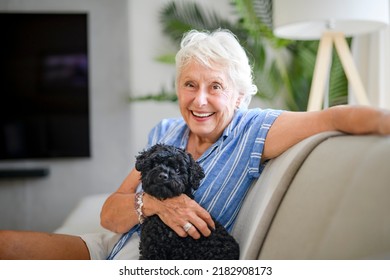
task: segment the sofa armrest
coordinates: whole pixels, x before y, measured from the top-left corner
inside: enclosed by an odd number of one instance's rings
[[[109,232],[100,225],[100,212],[103,204],[109,195],[105,193],[103,194],[99,194],[88,196],[82,199],[75,208],[69,215],[61,226],[61,227],[55,230],[56,233],[71,234],[77,235],[86,233],[105,232]]]

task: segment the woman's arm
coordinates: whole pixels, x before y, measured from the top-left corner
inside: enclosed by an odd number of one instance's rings
[[[385,110],[381,110],[365,106],[336,106],[325,110],[316,112],[283,112],[275,121],[268,133],[265,143],[263,154],[263,159],[270,159],[279,155],[294,145],[306,138],[318,133],[326,131],[339,131],[350,134],[376,134],[385,135],[390,134],[390,112]]]
[[[143,197],[143,215],[148,216],[158,214],[162,221],[170,227],[180,236],[184,237],[188,234],[194,238],[199,238],[201,234],[207,237],[211,232],[209,227],[213,228],[215,225],[209,213],[192,199],[185,195],[160,201],[146,194]],[[126,232],[138,223],[138,217],[135,210],[135,192],[140,180],[140,174],[137,170],[133,169],[125,179],[117,191],[110,196],[104,203],[101,213],[101,223],[103,227],[114,232],[122,233]],[[186,234],[182,227],[188,222],[194,225]]]
[[[117,191],[110,195],[105,202],[102,208],[100,216],[101,221],[101,225],[105,228],[111,231],[119,233],[125,233],[135,225],[138,223],[138,219],[137,215],[135,211],[135,193],[136,189],[139,184],[140,180],[140,176],[139,172],[133,169],[127,176]]]

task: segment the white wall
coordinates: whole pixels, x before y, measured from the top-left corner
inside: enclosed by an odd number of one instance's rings
[[[390,110],[390,78],[390,24],[388,26],[374,32],[354,37],[352,44],[352,52],[357,65],[358,70],[371,105],[373,106]],[[353,89],[350,88],[349,102],[352,104],[357,104]],[[388,13],[390,19],[390,4]]]
[[[66,215],[82,196],[92,193],[106,192],[114,189],[119,184],[129,168],[131,140],[126,133],[130,126],[129,107],[124,98],[129,91],[128,13],[128,2],[124,0],[109,1],[95,0],[70,0],[66,1],[54,0],[32,0],[8,1],[0,0],[0,10],[29,11],[81,11],[89,14],[90,86],[90,111],[92,155],[91,159],[45,160],[0,163],[2,167],[21,167],[32,166],[37,167],[44,166],[50,168],[50,176],[40,179],[17,179],[0,181],[0,228],[42,230],[52,230],[59,225]]]
[[[166,0],[144,0],[0,0],[0,11],[51,11],[55,12],[82,11],[89,13],[90,83],[90,104],[92,158],[83,159],[0,162],[0,168],[19,167],[50,167],[50,176],[40,179],[30,179],[0,180],[0,229],[18,229],[51,231],[58,227],[66,216],[81,198],[90,194],[115,191],[133,165],[135,156],[145,144],[147,133],[154,124],[163,117],[179,116],[176,104],[151,102],[130,104],[125,100],[129,94],[136,95],[158,92],[163,85],[169,88],[174,78],[174,66],[161,65],[153,60],[155,56],[172,49],[171,43],[163,36],[157,14]],[[217,0],[213,1],[201,0],[205,7],[212,7],[225,15],[230,13],[229,0]]]

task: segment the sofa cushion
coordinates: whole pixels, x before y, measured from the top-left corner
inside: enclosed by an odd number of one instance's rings
[[[78,235],[87,233],[102,232],[109,232],[100,225],[100,212],[104,202],[110,194],[104,193],[102,194],[97,194],[88,196],[80,200],[80,201],[71,213],[67,217],[63,223],[60,228],[56,229],[55,233],[73,234]]]
[[[264,259],[375,259],[390,258],[390,138],[377,136],[342,136],[328,139],[320,144],[307,158],[292,182],[276,214],[263,245],[259,258]]]

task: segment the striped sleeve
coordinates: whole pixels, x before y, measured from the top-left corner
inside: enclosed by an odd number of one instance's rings
[[[255,137],[253,148],[250,157],[249,170],[249,174],[257,178],[260,174],[265,165],[261,165],[261,161],[264,149],[265,140],[270,129],[273,123],[282,111],[276,110],[265,110],[265,116],[258,124],[253,127],[260,130],[253,132],[257,134]]]

